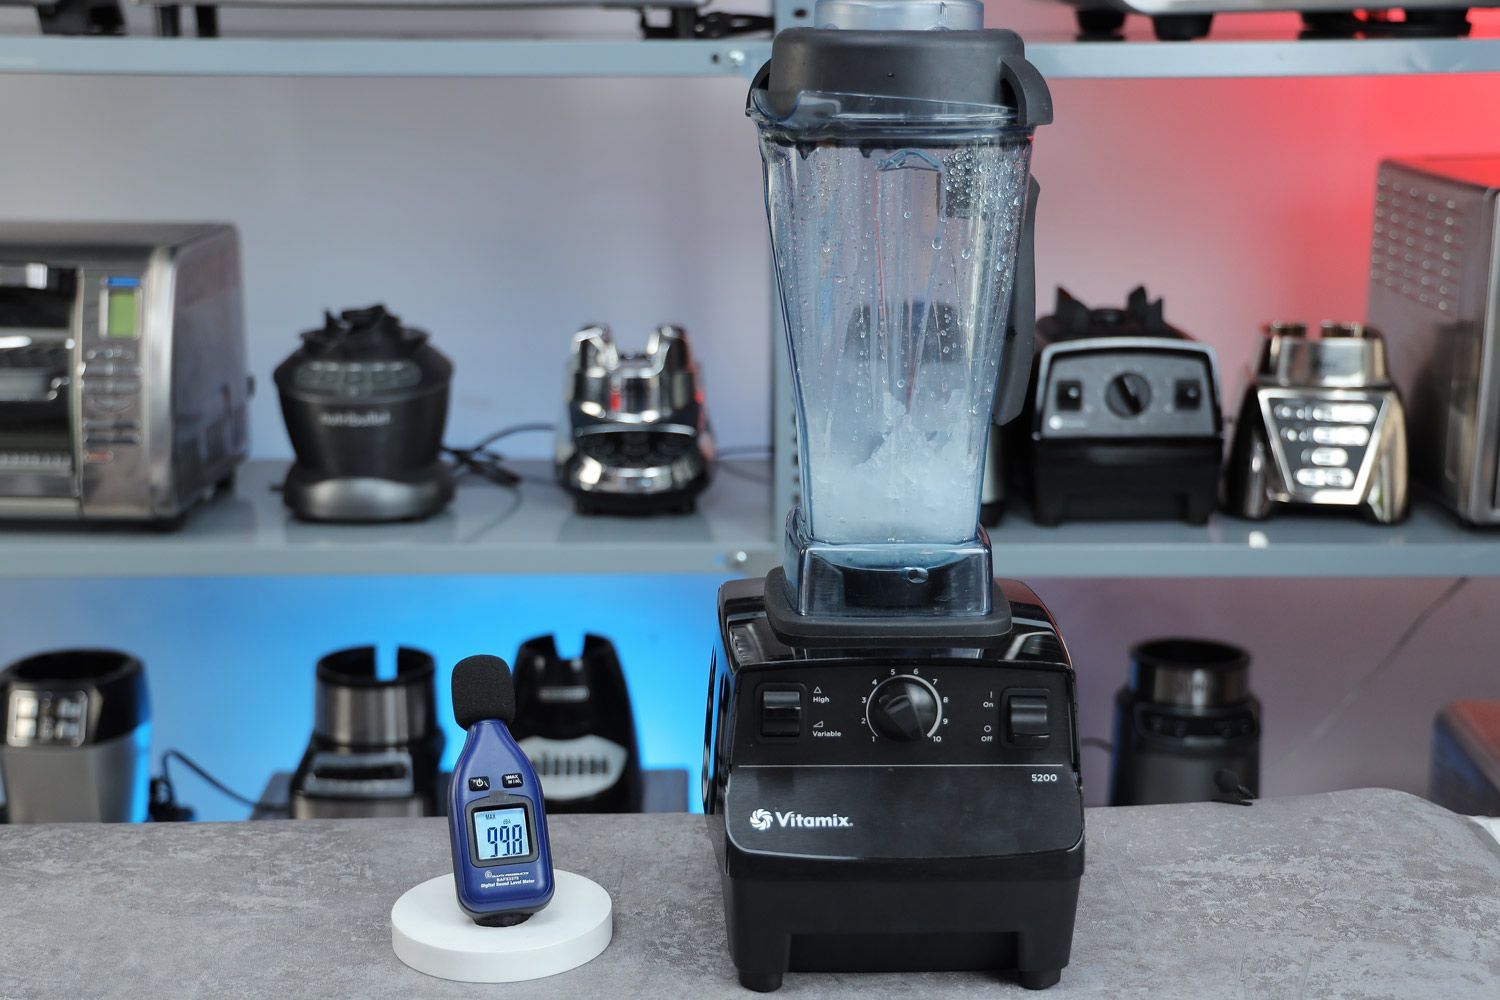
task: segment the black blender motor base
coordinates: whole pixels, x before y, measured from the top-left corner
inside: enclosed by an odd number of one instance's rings
[[[1056,985],[1069,959],[1080,878],[1064,880],[986,879],[971,881],[871,880],[861,883],[810,881],[743,882],[725,895],[732,908],[728,921],[729,940],[740,986],[756,992],[773,992],[781,986],[786,972],[882,972],[965,971],[986,973],[1036,991]],[[875,920],[884,925],[880,932],[850,933],[854,924]],[[966,927],[965,931],[931,931],[938,913],[946,924]],[[786,931],[788,914],[797,914],[797,934]],[[912,914],[906,921],[889,918],[893,908]],[[997,913],[1011,918],[997,921]]]

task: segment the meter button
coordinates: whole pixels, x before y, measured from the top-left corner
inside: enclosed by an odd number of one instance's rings
[[[1032,747],[1046,746],[1050,737],[1050,722],[1046,692],[1016,692],[1006,694],[1004,701],[1005,726],[1007,739],[1014,745]]]
[[[794,739],[800,737],[802,730],[802,708],[804,692],[802,685],[768,685],[760,688],[760,734],[763,738],[778,739]]]
[[[523,779],[521,773],[507,773],[502,775],[502,787],[507,788],[517,788],[521,787],[523,783]]]

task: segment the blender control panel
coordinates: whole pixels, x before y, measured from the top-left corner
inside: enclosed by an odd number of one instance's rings
[[[305,363],[297,368],[293,376],[294,383],[298,388],[349,399],[364,399],[381,393],[412,388],[421,382],[421,369],[411,360],[398,359],[364,362],[329,360],[316,360]]]
[[[1071,762],[1073,753],[1072,692],[1069,674],[1060,670],[1010,664],[893,662],[798,667],[743,673],[736,738],[736,760],[752,764],[969,764]]]
[[[1261,404],[1267,416],[1268,437],[1286,474],[1287,487],[1298,497],[1310,497],[1324,491],[1348,491],[1354,489],[1371,448],[1386,401],[1380,393],[1341,393],[1334,395],[1263,392]]]
[[[5,742],[12,747],[35,746],[56,746],[75,747],[84,743],[88,722],[88,696],[85,691],[41,690],[12,690],[7,713]]]

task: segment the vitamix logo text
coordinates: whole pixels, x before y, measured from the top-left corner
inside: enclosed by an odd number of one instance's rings
[[[757,809],[751,815],[749,821],[752,827],[758,831],[768,830],[773,822],[781,828],[795,827],[804,828],[852,828],[853,824],[849,817],[837,814],[810,816],[792,811],[773,813],[764,809]]]

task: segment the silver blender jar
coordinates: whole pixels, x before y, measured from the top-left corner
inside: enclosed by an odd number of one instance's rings
[[[759,130],[769,223],[796,393],[803,502],[788,514],[783,563],[764,579],[727,583],[719,592],[719,631],[710,680],[703,794],[721,875],[731,953],[744,987],[774,991],[788,970],[1008,969],[1030,989],[1053,985],[1068,960],[1084,851],[1073,673],[1054,622],[1029,588],[994,580],[989,540],[978,523],[980,489],[991,415],[1014,416],[1029,377],[1034,324],[1029,156],[1033,130],[1051,119],[1050,93],[1013,32],[985,29],[975,0],[819,0],[813,28],[783,30],[752,87],[747,111]]]

